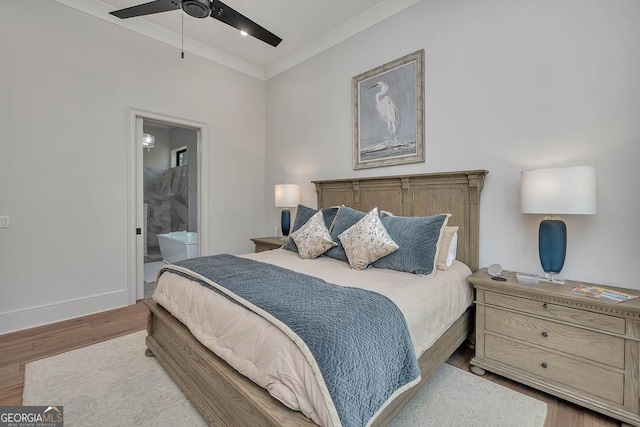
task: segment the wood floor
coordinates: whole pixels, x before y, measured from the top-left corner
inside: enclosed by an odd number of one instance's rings
[[[29,362],[141,330],[146,327],[147,308],[139,301],[136,305],[54,324],[0,336],[0,406],[14,406],[21,405],[24,379],[24,366]],[[621,425],[617,421],[498,376],[488,372],[483,378],[546,402],[549,407],[545,427],[611,427]],[[468,371],[469,361],[473,355],[472,350],[463,346],[448,360],[449,364]]]
[[[22,404],[22,393],[24,381],[24,366],[29,362],[135,332],[146,328],[147,310],[143,303],[139,302],[132,306],[30,329],[0,336],[0,406],[14,406]]]

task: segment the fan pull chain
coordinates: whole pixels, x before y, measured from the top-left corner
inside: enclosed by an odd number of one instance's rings
[[[181,10],[181,59],[184,59],[184,12],[185,11]]]

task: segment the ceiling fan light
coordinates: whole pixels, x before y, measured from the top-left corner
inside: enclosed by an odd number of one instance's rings
[[[211,15],[211,10],[210,5],[208,0],[182,0],[182,9],[189,15],[198,18],[205,18]]]

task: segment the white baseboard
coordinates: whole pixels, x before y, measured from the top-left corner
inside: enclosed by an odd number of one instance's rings
[[[123,290],[49,304],[0,313],[0,334],[3,334],[66,320],[113,309],[123,307],[129,305],[128,300],[129,293],[127,289]]]

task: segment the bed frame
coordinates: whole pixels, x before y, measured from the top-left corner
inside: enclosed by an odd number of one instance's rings
[[[195,339],[186,327],[163,308],[151,300],[144,300],[150,311],[148,320],[147,355],[156,357],[161,364],[211,426],[317,426],[299,412],[291,410],[271,396],[267,391],[240,374]],[[457,257],[475,271],[478,267],[479,204],[486,170],[467,171],[370,178],[355,178],[340,180],[315,181],[319,209],[342,204],[364,211],[377,207],[401,216],[420,216],[451,212],[449,225],[459,225]],[[390,404],[375,421],[374,426],[386,426],[465,340],[472,329],[473,318],[469,308],[419,359],[422,381],[401,395]]]

